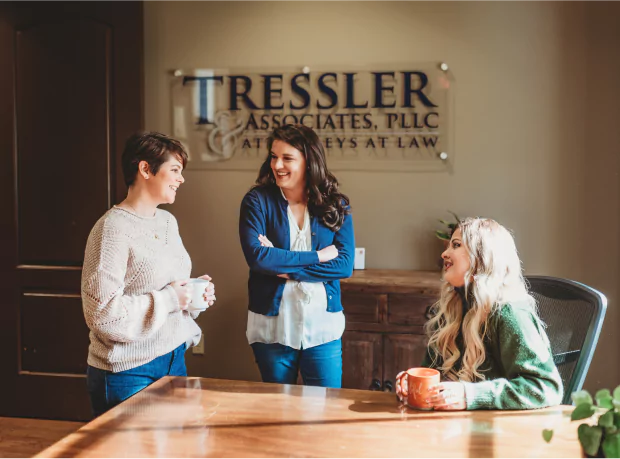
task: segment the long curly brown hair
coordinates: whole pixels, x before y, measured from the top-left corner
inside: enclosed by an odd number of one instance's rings
[[[255,187],[272,186],[277,186],[271,166],[271,149],[275,140],[279,140],[288,144],[302,153],[306,162],[306,186],[308,197],[308,208],[311,214],[321,219],[325,226],[335,232],[341,228],[346,214],[350,213],[349,206],[349,198],[339,191],[339,185],[337,180],[327,167],[325,153],[323,145],[316,133],[310,128],[300,124],[294,125],[285,125],[274,129],[267,140],[268,154],[264,162],[261,166]]]

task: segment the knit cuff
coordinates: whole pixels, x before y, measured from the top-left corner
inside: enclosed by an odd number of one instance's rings
[[[180,307],[179,300],[175,290],[171,285],[167,285],[161,292],[162,292],[164,298],[163,299],[168,307],[170,313],[179,311]]]
[[[472,410],[490,408],[493,406],[493,401],[492,392],[487,389],[484,382],[480,382],[474,383],[461,381],[465,388],[466,406],[466,410]]]

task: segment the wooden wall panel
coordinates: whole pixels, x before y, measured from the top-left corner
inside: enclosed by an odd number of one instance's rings
[[[83,315],[80,295],[72,294],[44,293],[36,292],[23,292],[20,303],[21,319],[21,371],[71,374],[82,375],[86,374],[89,340],[88,336],[89,330],[85,323]]]
[[[88,20],[67,19],[62,21],[37,25],[16,31],[16,86],[17,182],[18,186],[17,199],[19,242],[19,262],[23,264],[81,265],[86,239],[93,224],[110,206],[109,173],[109,121],[111,31],[109,26]]]

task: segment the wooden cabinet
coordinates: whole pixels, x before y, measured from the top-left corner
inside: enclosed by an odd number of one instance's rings
[[[371,332],[345,331],[343,338],[343,378],[342,383],[345,388],[368,388],[372,382],[376,381],[379,386],[383,376],[383,336],[379,333]],[[360,387],[360,383],[364,387]]]
[[[346,328],[343,338],[343,388],[393,391],[394,378],[398,371],[421,365],[426,348],[426,339],[423,328],[428,308],[437,301],[441,284],[439,272],[432,271],[380,270],[356,270],[351,278],[341,281],[342,298],[346,320]]]

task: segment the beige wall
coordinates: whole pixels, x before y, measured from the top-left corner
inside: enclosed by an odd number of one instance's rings
[[[169,72],[175,68],[330,66],[337,69],[349,66],[447,61],[456,77],[455,173],[392,173],[338,172],[343,189],[352,199],[357,245],[367,248],[367,268],[433,269],[442,245],[433,236],[437,218],[447,217],[446,208],[463,215],[491,216],[514,230],[526,272],[571,278],[592,285],[607,294],[611,305],[587,387],[614,386],[620,381],[618,339],[613,335],[618,319],[616,304],[620,269],[618,237],[620,202],[617,122],[620,118],[617,50],[620,46],[618,4],[546,3],[443,3],[371,2],[318,3],[284,2],[214,3],[145,2],[145,102],[146,128],[171,133]],[[218,304],[198,319],[205,333],[206,354],[201,357],[187,356],[190,374],[235,379],[259,379],[245,338],[247,268],[238,242],[237,223],[240,200],[255,179],[256,172],[186,171],[186,182],[171,210],[179,220],[181,234],[194,263],[193,274],[211,273],[217,285]]]
[[[608,296],[609,304],[605,324],[586,384],[586,388],[613,387],[620,383],[620,341],[616,328],[620,321],[618,302],[620,295],[620,263],[618,259],[620,248],[619,176],[620,170],[620,85],[617,78],[620,73],[620,60],[618,54],[620,47],[620,3],[608,4],[598,2],[587,6],[586,15],[588,45],[586,63],[588,69],[586,83],[587,104],[586,135],[585,144],[581,146],[581,171],[583,184],[578,203],[581,213],[564,219],[566,225],[574,223],[580,227],[579,238],[575,243],[580,249],[577,260],[580,264],[580,280],[597,288]]]

